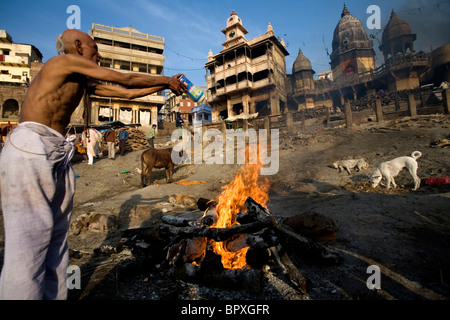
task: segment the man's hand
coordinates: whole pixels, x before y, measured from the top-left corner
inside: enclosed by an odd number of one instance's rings
[[[186,85],[179,80],[179,76],[180,77],[184,74],[177,74],[169,79],[168,85],[170,90],[176,95],[180,95],[187,90],[187,89]]]

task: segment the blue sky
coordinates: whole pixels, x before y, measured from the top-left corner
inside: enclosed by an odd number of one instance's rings
[[[418,34],[414,49],[428,51],[450,42],[450,0],[345,0],[282,0],[276,1],[270,0],[166,0],[162,1],[144,0],[96,0],[84,1],[67,0],[53,1],[7,0],[2,5],[0,16],[0,29],[6,29],[16,43],[34,44],[42,53],[45,61],[56,55],[55,44],[55,37],[67,28],[66,22],[70,15],[66,12],[69,5],[79,5],[81,12],[81,30],[88,33],[93,23],[117,27],[132,27],[142,32],[165,37],[165,74],[170,76],[179,73],[184,73],[194,84],[206,85],[204,65],[210,48],[214,54],[220,53],[225,37],[220,31],[226,26],[226,20],[234,9],[248,31],[246,38],[251,39],[264,33],[270,21],[276,36],[285,40],[290,55],[286,57],[287,72],[291,73],[293,63],[300,48],[311,61],[314,70],[318,73],[330,69],[327,51],[331,54],[331,44],[334,30],[339,20],[345,2],[351,14],[359,19],[366,28],[368,34],[374,34],[381,42],[382,28],[387,24],[392,9],[410,24],[413,32]],[[366,11],[370,5],[378,5],[381,10],[381,29],[367,29],[367,19],[372,15]],[[383,61],[382,56],[376,48],[376,63],[378,67]],[[378,47],[378,42],[374,39],[374,47]]]

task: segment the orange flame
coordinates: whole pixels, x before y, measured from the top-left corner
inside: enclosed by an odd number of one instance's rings
[[[240,171],[230,183],[222,188],[222,192],[218,198],[216,209],[218,215],[218,219],[212,227],[221,228],[227,228],[239,223],[236,220],[236,213],[247,211],[244,205],[247,198],[251,196],[256,201],[265,207],[269,199],[268,192],[270,184],[267,178],[263,179],[259,177],[259,169],[263,166],[258,160],[258,164],[247,164],[242,166]],[[224,242],[214,242],[213,240],[212,245],[213,251],[217,254],[221,255],[221,260],[224,268],[231,269],[242,269],[247,265],[245,257],[249,247],[247,247],[235,252],[231,252],[226,249]]]

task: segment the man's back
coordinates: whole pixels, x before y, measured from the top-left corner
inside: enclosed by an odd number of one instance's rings
[[[36,76],[29,88],[23,104],[20,120],[20,122],[29,121],[37,122],[45,125],[63,134],[66,127],[69,124],[71,115],[81,100],[85,90],[87,78],[80,74],[71,74],[67,69],[68,55],[62,55],[50,59]]]

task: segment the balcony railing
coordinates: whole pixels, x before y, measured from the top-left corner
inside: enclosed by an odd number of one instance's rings
[[[136,33],[131,31],[131,27],[127,32],[127,30],[123,30],[113,27],[96,24],[94,24],[93,27],[94,31],[97,30],[105,31],[119,34],[124,35],[136,37],[144,39],[151,40],[159,42],[164,42],[164,38],[162,37],[147,34],[141,33]]]
[[[212,93],[212,97],[213,99],[217,97],[226,93],[230,93],[234,91],[247,88],[252,89],[258,89],[266,86],[271,84],[271,79],[267,78],[255,82],[244,80],[237,83],[226,85],[227,86],[221,88],[217,88],[215,93]]]

